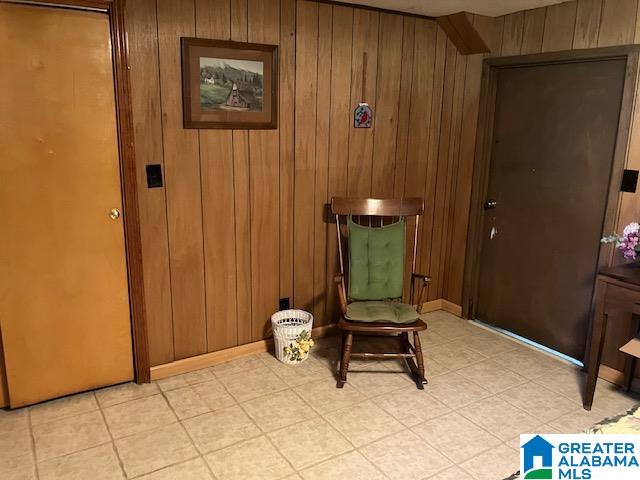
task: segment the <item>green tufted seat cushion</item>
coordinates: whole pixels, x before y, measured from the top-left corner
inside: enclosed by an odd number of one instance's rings
[[[412,323],[418,319],[418,314],[413,306],[404,303],[385,301],[358,301],[350,303],[347,307],[347,312],[345,316],[348,320],[363,322],[384,322],[402,324]]]
[[[402,297],[403,291],[404,260],[405,256],[405,224],[404,219],[392,224],[380,227],[369,227],[356,224],[352,219],[348,217],[349,241],[349,298],[355,300],[379,300]]]

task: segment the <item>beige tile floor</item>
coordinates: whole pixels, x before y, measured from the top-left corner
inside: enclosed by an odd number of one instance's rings
[[[397,362],[353,362],[348,384],[341,390],[336,389],[333,374],[337,367],[338,352],[337,337],[322,339],[307,362],[294,368],[280,363],[270,354],[261,354],[142,386],[127,384],[78,395],[11,412],[0,411],[0,476],[3,480],[50,479],[98,480],[136,478],[149,480],[304,479],[500,480],[518,469],[518,434],[526,432],[577,432],[606,417],[624,410],[639,401],[600,381],[592,412],[581,409],[582,374],[574,367],[444,312],[425,315],[430,329],[423,335],[429,384],[424,391],[418,391]]]

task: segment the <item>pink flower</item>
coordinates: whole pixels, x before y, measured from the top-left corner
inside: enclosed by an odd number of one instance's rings
[[[640,224],[636,222],[632,222],[625,227],[623,231],[623,236],[628,236],[632,234],[633,234],[637,235],[640,230]]]

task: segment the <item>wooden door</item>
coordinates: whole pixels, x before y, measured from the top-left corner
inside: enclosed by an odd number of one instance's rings
[[[576,359],[582,360],[588,331],[590,308],[599,256],[620,113],[626,66],[625,59],[604,60],[502,68],[498,72],[494,124],[487,199],[485,207],[476,318],[518,334]]]
[[[123,218],[110,218],[111,209],[122,211],[122,204],[111,42],[108,16],[102,13],[38,6],[0,4],[0,142],[2,154],[0,165],[0,204],[2,208],[2,234],[0,238],[0,318],[10,404],[15,407],[97,387],[133,379],[132,348]]]

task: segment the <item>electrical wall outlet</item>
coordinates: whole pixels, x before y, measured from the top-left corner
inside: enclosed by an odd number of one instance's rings
[[[281,298],[279,301],[279,309],[281,310],[285,310],[290,309],[290,301],[289,297],[285,297],[287,298]]]

